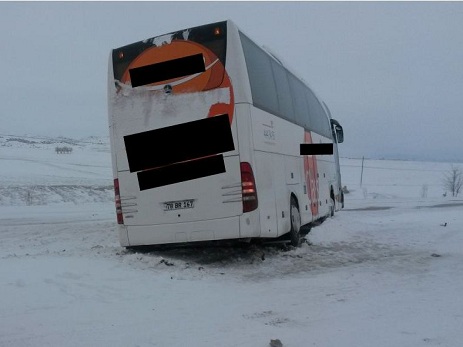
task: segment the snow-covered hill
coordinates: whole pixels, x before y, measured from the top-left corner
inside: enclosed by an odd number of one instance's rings
[[[273,245],[243,245],[232,247],[197,247],[139,252],[125,250],[119,246],[116,232],[108,139],[52,139],[18,138],[0,136],[0,346],[221,346],[268,347],[271,339],[280,339],[284,347],[319,346],[459,346],[463,337],[463,303],[461,299],[463,263],[463,199],[445,196],[440,180],[450,164],[366,159],[360,188],[361,160],[345,158],[341,160],[343,181],[348,190],[345,209],[312,230],[307,237],[307,242],[297,249]],[[55,154],[56,146],[71,146],[72,154]]]
[[[87,137],[79,140],[64,138],[41,138],[29,136],[22,136],[0,135],[0,205],[44,205],[58,203],[70,203],[79,204],[91,202],[108,201],[113,200],[112,176],[108,138]],[[60,154],[55,150],[60,148],[67,148],[70,153]]]

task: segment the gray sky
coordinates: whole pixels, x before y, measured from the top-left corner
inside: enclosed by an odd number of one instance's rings
[[[106,89],[109,53],[111,49],[160,34],[221,20],[231,19],[258,44],[267,46],[283,59],[298,75],[304,79],[329,106],[333,115],[345,128],[345,141],[340,148],[341,156],[430,160],[463,161],[463,2],[353,2],[116,2],[26,2],[0,2],[0,60],[3,82],[0,86],[0,134],[23,134],[80,137],[92,135],[107,135],[107,98]]]

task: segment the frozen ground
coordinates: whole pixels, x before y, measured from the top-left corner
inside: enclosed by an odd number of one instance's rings
[[[112,185],[112,176],[108,140],[107,138],[95,138],[91,137],[79,140],[60,138],[56,139],[29,137],[19,137],[0,135],[0,205],[41,205],[66,202],[80,203],[109,201],[113,198]],[[57,154],[55,148],[65,147],[72,148],[72,154]]]
[[[365,160],[362,189],[359,185],[361,160],[342,159],[343,182],[351,192],[346,195],[346,209],[312,230],[303,246],[297,249],[284,249],[280,246],[250,246],[169,250],[134,253],[119,247],[116,232],[111,186],[111,173],[107,139],[86,139],[82,141],[51,143],[12,141],[4,135],[0,143],[0,346],[232,346],[267,347],[271,339],[280,339],[285,347],[322,346],[460,346],[463,338],[463,200],[442,196],[441,177],[450,164],[376,160]],[[53,149],[66,143],[73,147],[73,154],[57,155]]]

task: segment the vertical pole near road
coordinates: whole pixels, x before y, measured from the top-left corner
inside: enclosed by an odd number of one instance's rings
[[[363,175],[364,159],[364,155],[362,158],[361,174],[360,183],[360,187],[362,187]]]

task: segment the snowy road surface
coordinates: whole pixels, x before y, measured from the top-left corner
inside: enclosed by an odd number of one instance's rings
[[[311,244],[287,251],[275,247],[253,246],[234,248],[204,249],[199,248],[141,253],[128,252],[119,247],[114,229],[112,205],[96,204],[75,214],[76,206],[63,206],[41,218],[22,219],[35,207],[16,207],[21,213],[13,215],[5,208],[0,209],[1,260],[0,271],[1,285],[0,346],[267,346],[271,338],[278,338],[287,346],[458,346],[463,336],[463,278],[463,267],[461,207],[395,209],[376,211],[343,211],[312,231],[308,237]]]
[[[463,338],[463,200],[443,198],[433,179],[438,173],[423,169],[423,163],[372,161],[366,172],[364,189],[353,189],[346,197],[346,209],[312,230],[307,243],[297,249],[284,249],[280,246],[244,245],[237,247],[219,247],[133,252],[120,248],[116,235],[113,201],[80,197],[67,202],[63,193],[61,203],[45,202],[28,206],[17,196],[0,206],[0,346],[233,346],[268,347],[271,339],[280,339],[284,347],[317,346],[460,346]],[[105,172],[78,176],[76,171],[57,177],[58,184],[73,184],[104,185],[110,179]],[[355,160],[344,159],[343,181],[354,188],[358,169]],[[8,178],[9,184],[27,187],[30,170],[15,182],[13,175],[1,173]],[[421,179],[429,184],[428,197],[420,196]],[[47,185],[51,178],[44,175],[36,184]],[[10,167],[5,172],[20,171],[19,167]],[[9,151],[9,159],[22,156]]]

